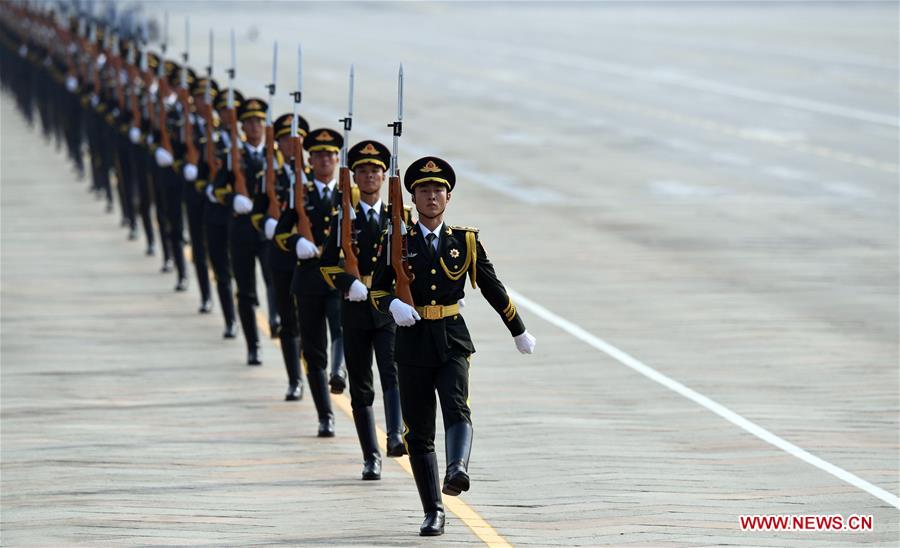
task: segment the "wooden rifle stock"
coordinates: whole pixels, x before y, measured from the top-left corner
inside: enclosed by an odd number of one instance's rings
[[[242,165],[241,142],[238,135],[237,124],[237,113],[234,107],[228,109],[228,114],[230,121],[230,126],[229,130],[231,139],[231,167],[234,178],[234,188],[236,193],[249,197],[246,185],[245,175],[241,166]]]
[[[315,244],[311,222],[306,212],[305,206],[306,200],[306,188],[303,179],[305,172],[305,166],[303,156],[302,138],[298,136],[292,138],[294,157],[295,179],[294,208],[297,215],[297,233],[302,237]]]
[[[159,79],[159,94],[158,98],[159,108],[159,114],[158,118],[160,133],[160,145],[170,153],[173,151],[171,140],[168,130],[167,118],[166,114],[165,99],[169,96],[170,92],[166,76],[162,75]],[[164,62],[161,56],[160,63]]]
[[[190,115],[191,109],[191,104],[187,87],[179,86],[178,94],[182,109],[183,136],[186,149],[185,153],[187,162],[196,166],[199,160],[199,152],[194,142],[193,131],[193,126]]]
[[[267,212],[268,216],[277,220],[280,216],[280,208],[278,203],[275,185],[275,155],[274,151],[275,145],[274,132],[274,128],[272,124],[267,124],[266,129],[266,170],[265,174],[266,194],[268,198],[268,207]]]
[[[209,182],[213,181],[217,175],[218,169],[216,154],[215,143],[213,139],[213,125],[212,104],[206,103],[201,113],[205,121],[206,131],[206,142],[205,146],[207,163],[209,172]]]
[[[389,190],[391,213],[390,256],[391,265],[395,273],[395,293],[400,300],[411,306],[415,306],[410,289],[410,285],[414,277],[410,266],[407,261],[407,241],[402,228],[405,224],[401,185],[399,176],[392,176],[389,180]]]
[[[353,209],[351,193],[350,172],[349,167],[341,166],[339,176],[339,183],[342,196],[341,205],[342,211],[340,233],[340,240],[339,244],[344,254],[344,271],[357,278],[361,278],[358,263],[358,259],[353,240],[353,225],[352,221]]]

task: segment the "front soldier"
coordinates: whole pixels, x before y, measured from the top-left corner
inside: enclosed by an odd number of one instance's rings
[[[395,272],[384,260],[379,262],[371,292],[372,303],[380,310],[391,313],[398,326],[395,349],[403,416],[407,431],[404,437],[410,456],[410,462],[426,516],[419,535],[432,536],[443,534],[444,516],[441,494],[456,496],[469,489],[468,464],[473,434],[468,398],[468,374],[471,354],[475,352],[468,330],[459,309],[459,301],[463,299],[466,274],[500,316],[514,338],[518,350],[523,353],[533,353],[535,340],[526,330],[514,304],[496,275],[474,228],[449,226],[444,223],[445,209],[455,185],[455,175],[451,166],[440,158],[428,156],[414,161],[404,173],[404,187],[410,192],[419,217],[415,225],[407,227],[407,255],[412,274],[410,288],[415,306],[410,306],[391,293]],[[439,483],[437,459],[434,449],[436,410],[435,390],[439,395],[445,431],[447,465],[442,490]]]
[[[338,218],[333,219],[330,235],[323,249],[320,269],[326,282],[345,296],[341,309],[343,339],[354,420],[364,458],[363,480],[380,480],[381,458],[376,440],[375,421],[372,405],[375,397],[372,370],[372,357],[374,349],[384,400],[388,456],[399,457],[406,453],[402,438],[402,421],[396,368],[393,357],[395,326],[390,316],[374,309],[367,302],[368,292],[382,243],[382,236],[390,216],[388,206],[382,202],[380,193],[391,154],[386,146],[376,141],[367,140],[358,143],[349,150],[348,163],[359,192],[360,200],[356,207],[350,237],[356,250],[360,279],[347,272],[340,263],[341,243],[337,237],[340,232]]]

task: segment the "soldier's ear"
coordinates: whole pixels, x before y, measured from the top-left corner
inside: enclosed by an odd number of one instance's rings
[[[449,202],[451,198],[451,194],[452,194],[449,190],[447,193],[447,202]]]

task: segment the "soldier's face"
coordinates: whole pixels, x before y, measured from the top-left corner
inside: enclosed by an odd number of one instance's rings
[[[293,155],[293,148],[291,144],[291,139],[290,135],[286,135],[279,138],[277,142],[279,148],[286,157]]]
[[[252,145],[256,145],[262,140],[264,127],[263,121],[261,118],[253,117],[242,121],[242,128],[247,137],[247,141]]]
[[[358,186],[362,194],[375,194],[379,193],[384,180],[384,169],[373,164],[362,164],[354,170],[353,180]]]
[[[310,153],[310,164],[314,172],[315,177],[319,180],[324,182],[328,182],[334,177],[334,173],[338,160],[338,153],[324,150],[318,150]]]
[[[451,194],[445,185],[438,183],[425,183],[415,187],[412,199],[419,214],[427,218],[434,218],[443,215],[447,204],[450,200]]]

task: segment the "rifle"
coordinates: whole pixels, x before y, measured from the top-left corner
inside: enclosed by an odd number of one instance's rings
[[[111,67],[114,74],[114,83],[118,107],[120,112],[124,113],[126,108],[125,103],[125,95],[124,86],[121,79],[122,63],[122,39],[117,33],[114,37],[114,43],[116,47],[110,53]]]
[[[166,12],[164,21],[164,37],[161,46],[161,54],[157,71],[158,87],[159,85],[157,100],[158,98],[159,108],[158,118],[160,133],[160,146],[172,154],[173,150],[169,133],[166,114],[165,99],[170,95],[170,91],[164,69],[168,37],[168,13]]]
[[[189,18],[185,19],[185,50],[182,55],[183,61],[180,77],[180,84],[178,92],[179,100],[182,107],[182,132],[181,139],[186,147],[185,157],[187,162],[196,166],[199,159],[199,152],[195,145],[193,135],[193,125],[190,117],[191,109],[191,104],[188,91],[187,66],[189,59],[190,28],[189,23]]]
[[[137,48],[136,40],[129,52],[128,68],[129,80],[132,84],[132,92],[130,95],[130,108],[133,127],[141,128],[141,115],[139,107],[138,95],[139,91],[138,78],[136,66]]]
[[[230,123],[229,131],[231,140],[231,153],[229,159],[229,168],[233,174],[234,178],[234,187],[236,192],[244,196],[248,196],[245,177],[241,165],[241,157],[240,142],[237,129],[237,116],[234,101],[234,80],[236,72],[236,55],[234,30],[231,29],[230,39],[231,51],[231,66],[228,70],[229,82],[229,91],[227,99],[227,113]]]
[[[354,65],[350,65],[348,111],[347,117],[338,120],[343,124],[344,132],[343,147],[341,153],[341,164],[339,174],[339,183],[342,196],[338,227],[338,233],[337,237],[345,258],[344,271],[357,278],[361,277],[359,271],[357,254],[354,245],[352,224],[356,217],[351,198],[350,170],[348,164],[349,133],[352,127],[354,80]]]
[[[205,121],[206,129],[206,155],[209,172],[209,181],[213,181],[218,171],[218,166],[216,162],[216,157],[215,144],[213,140],[213,127],[212,104],[211,88],[213,64],[213,29],[210,29],[209,36],[209,65],[206,67],[207,71],[207,84],[204,95],[204,99],[205,107],[201,113]]]
[[[398,157],[399,138],[402,133],[403,95],[403,67],[401,63],[398,76],[398,97],[397,120],[387,126],[393,129],[393,142],[389,182],[389,200],[391,211],[388,227],[388,249],[386,254],[387,260],[394,270],[396,282],[395,292],[398,298],[410,306],[415,306],[410,289],[410,285],[414,278],[411,266],[408,262],[407,230],[403,215],[403,202],[402,191],[399,174]]]
[[[266,147],[265,155],[266,159],[265,186],[265,191],[268,198],[268,208],[267,212],[268,216],[277,220],[280,216],[280,208],[277,199],[275,187],[275,159],[274,150],[275,144],[273,118],[272,112],[275,92],[276,88],[277,72],[278,45],[276,40],[273,50],[272,75],[271,83],[267,85],[269,96],[268,106],[266,116],[266,127],[265,131]]]
[[[294,162],[295,178],[293,186],[293,202],[295,211],[297,215],[297,233],[302,237],[314,243],[314,239],[311,222],[305,210],[306,195],[305,178],[305,170],[302,140],[299,135],[298,125],[298,110],[302,97],[302,47],[298,45],[298,61],[297,90],[292,94],[294,99],[291,132],[291,140],[294,156]]]

